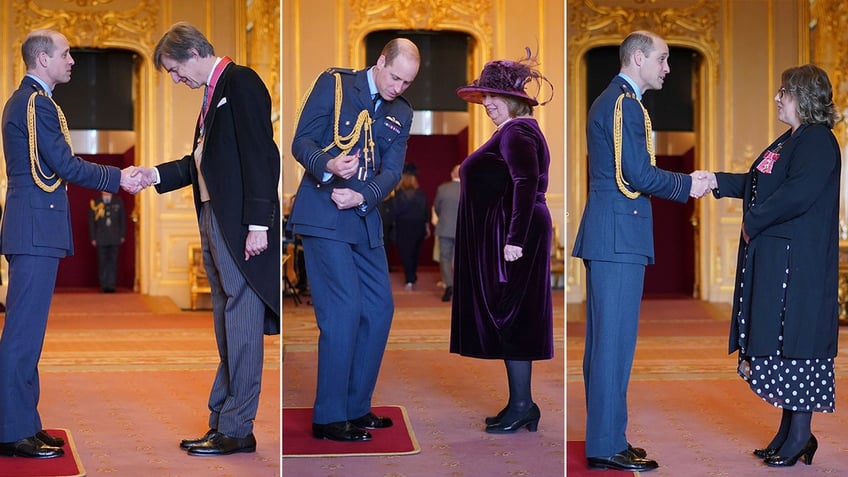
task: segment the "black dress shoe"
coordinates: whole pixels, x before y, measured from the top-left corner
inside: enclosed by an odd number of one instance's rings
[[[443,295],[441,299],[442,302],[447,302],[451,301],[452,295],[452,287],[446,287]]]
[[[349,421],[355,426],[362,429],[371,429],[392,427],[393,423],[391,419],[387,417],[379,417],[370,412],[368,414]]]
[[[64,455],[63,449],[46,445],[39,439],[35,436],[25,438],[15,442],[5,443],[0,443],[0,456],[16,456],[34,458],[54,458]]]
[[[252,433],[243,438],[239,438],[231,437],[219,432],[203,443],[189,447],[188,452],[189,455],[226,455],[236,453],[248,453],[256,451],[256,440]]]
[[[180,449],[188,450],[190,447],[199,445],[209,440],[213,437],[218,434],[217,429],[209,429],[202,437],[194,439],[187,439],[181,440],[180,445]]]
[[[628,448],[627,450],[636,457],[640,458],[644,458],[643,459],[647,457],[647,452],[645,449],[637,447],[633,447],[628,442]]]
[[[327,439],[339,441],[369,441],[372,437],[370,433],[355,426],[348,421],[341,421],[325,424],[312,424],[313,437],[320,439]]]
[[[45,431],[43,430],[36,433],[35,437],[48,446],[53,447],[58,447],[60,448],[64,446],[65,442],[63,438],[59,437],[52,436]]]
[[[590,457],[587,459],[589,467],[595,469],[610,469],[624,471],[639,472],[652,470],[658,468],[658,463],[654,460],[637,457],[631,453],[627,448],[625,450],[611,456],[605,457]]]

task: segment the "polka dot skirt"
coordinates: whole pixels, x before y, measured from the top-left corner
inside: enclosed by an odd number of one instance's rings
[[[741,310],[737,316],[739,328],[739,340],[740,348],[738,374],[749,383],[752,390],[764,400],[774,406],[794,411],[834,413],[835,392],[834,363],[833,358],[817,359],[791,359],[783,358],[779,349],[775,351],[775,355],[750,357],[746,356],[747,334],[748,326]],[[785,273],[788,280],[789,269]],[[782,287],[786,288],[786,279]],[[746,270],[743,265],[742,275]],[[782,333],[778,340],[783,340]]]
[[[764,400],[777,407],[796,411],[834,413],[834,366],[832,358],[822,359],[784,359],[776,356],[750,357],[750,361],[740,360],[739,374],[749,383],[752,390]]]

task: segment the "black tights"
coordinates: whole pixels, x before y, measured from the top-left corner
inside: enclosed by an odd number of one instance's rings
[[[780,425],[776,435],[768,446],[770,448],[779,448],[779,455],[786,457],[791,457],[799,453],[811,437],[811,424],[812,412],[805,412],[783,409]]]
[[[522,416],[533,404],[531,393],[531,385],[532,361],[505,360],[509,389],[509,401],[502,422],[509,423],[513,422]]]

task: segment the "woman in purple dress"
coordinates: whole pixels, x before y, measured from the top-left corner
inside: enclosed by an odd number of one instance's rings
[[[520,61],[499,60],[486,63],[479,79],[456,91],[463,100],[484,105],[497,130],[487,142],[465,159],[460,168],[461,188],[456,235],[450,352],[469,357],[504,360],[509,384],[509,402],[496,416],[486,418],[486,433],[512,433],[525,426],[531,431],[536,431],[541,412],[531,397],[531,373],[533,360],[553,358],[553,328],[550,271],[552,224],[545,197],[548,185],[549,151],[546,141],[531,111],[540,103],[525,92],[525,85],[533,81],[539,86],[548,81],[532,67],[533,63],[529,57]]]

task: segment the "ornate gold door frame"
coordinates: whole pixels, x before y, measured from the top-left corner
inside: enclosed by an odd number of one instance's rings
[[[695,81],[697,92],[695,118],[696,130],[695,167],[711,170],[715,168],[714,150],[716,125],[716,86],[718,77],[719,43],[715,37],[720,5],[719,0],[700,0],[689,6],[672,8],[642,2],[639,8],[625,8],[614,6],[601,6],[594,0],[568,0],[566,64],[567,77],[568,117],[566,149],[567,205],[566,223],[568,248],[572,246],[581,213],[585,204],[587,191],[585,124],[588,102],[594,99],[585,97],[586,86],[584,56],[590,49],[602,46],[618,45],[626,35],[635,30],[649,30],[662,36],[669,45],[691,48],[703,56],[699,76]],[[696,296],[705,296],[703,271],[708,270],[710,254],[706,253],[717,238],[711,229],[700,230],[698,224],[711,223],[713,205],[698,203],[692,220],[695,227],[695,252]],[[582,301],[584,297],[582,266],[578,260],[568,260],[566,290],[568,302]]]

